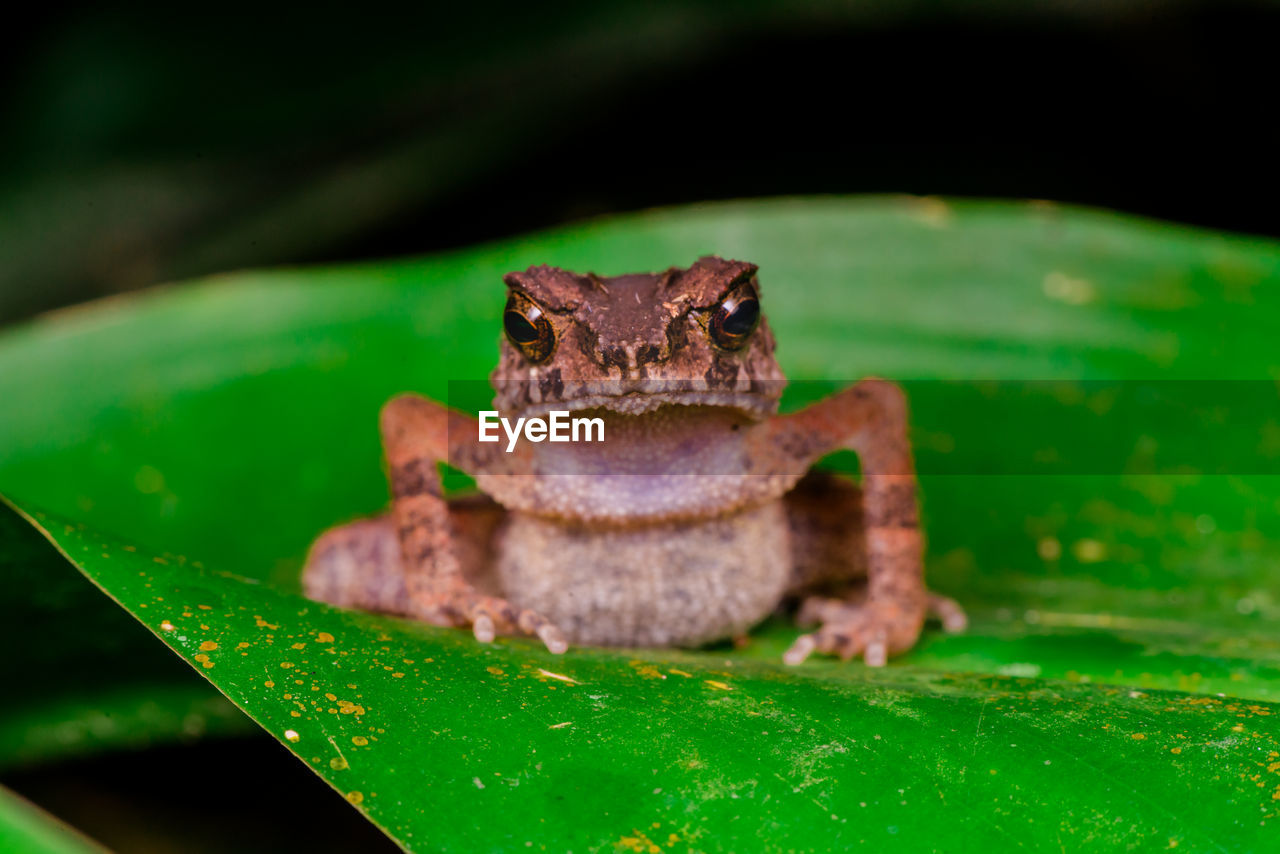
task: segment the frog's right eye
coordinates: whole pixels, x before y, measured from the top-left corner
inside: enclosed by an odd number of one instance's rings
[[[746,345],[752,332],[757,328],[760,320],[760,310],[758,293],[751,283],[747,282],[734,290],[723,299],[712,316],[710,326],[711,337],[719,346],[729,350],[738,350]]]
[[[509,340],[530,362],[539,363],[550,357],[555,345],[555,330],[541,307],[529,297],[519,292],[512,292],[508,300],[504,314],[504,329]]]

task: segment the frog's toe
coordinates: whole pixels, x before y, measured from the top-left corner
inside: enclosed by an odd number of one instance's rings
[[[475,617],[472,627],[474,636],[479,643],[489,643],[493,642],[496,636],[496,630],[492,619],[486,614],[481,614]]]
[[[548,623],[537,630],[536,634],[543,642],[550,653],[558,655],[567,651],[569,645],[567,640],[555,625]]]
[[[538,637],[552,654],[561,654],[567,650],[568,642],[562,632],[548,619],[535,611],[517,608],[505,599],[477,594],[468,590],[455,605],[456,609],[465,616],[477,641],[490,644],[500,634],[521,634]]]
[[[569,647],[568,641],[558,627],[547,618],[535,611],[526,609],[519,612],[516,619],[516,626],[521,633],[539,638],[552,654],[563,654]]]
[[[783,655],[784,664],[797,665],[806,660],[816,647],[816,642],[813,634],[805,634],[798,637]]]
[[[930,593],[927,598],[927,610],[930,616],[937,618],[948,633],[956,633],[964,631],[968,625],[967,615],[959,603],[948,597]]]

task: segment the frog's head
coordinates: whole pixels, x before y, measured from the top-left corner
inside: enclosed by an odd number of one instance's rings
[[[642,414],[667,404],[726,407],[755,419],[775,412],[785,379],[774,357],[775,341],[760,309],[756,264],[705,256],[688,268],[604,278],[541,265],[503,277],[509,290],[499,364],[491,376],[498,410],[529,415],[550,409],[605,409],[626,414]]]

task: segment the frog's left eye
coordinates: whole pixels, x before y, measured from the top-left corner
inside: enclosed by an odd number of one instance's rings
[[[508,300],[504,313],[504,328],[509,340],[529,361],[536,363],[546,360],[551,354],[555,345],[555,333],[554,328],[541,307],[529,297],[519,292],[512,292]]]
[[[743,347],[757,327],[761,317],[758,294],[753,284],[747,283],[730,292],[716,309],[711,319],[710,329],[712,337],[716,344],[726,349],[735,350]]]

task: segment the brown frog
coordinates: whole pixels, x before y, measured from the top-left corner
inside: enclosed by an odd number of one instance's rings
[[[481,442],[477,419],[412,394],[393,398],[381,412],[381,428],[394,501],[389,515],[333,528],[314,543],[303,576],[307,596],[336,605],[409,615],[438,625],[469,626],[482,643],[503,632],[537,635],[554,654],[574,643],[617,646],[695,646],[739,636],[782,605],[799,602],[798,620],[819,628],[796,639],[783,660],[799,664],[814,650],[879,665],[915,644],[927,615],[937,615],[949,631],[962,630],[966,616],[954,601],[925,591],[915,478],[907,435],[907,410],[902,390],[885,380],[865,380],[796,413],[775,414],[785,379],[774,357],[775,339],[761,313],[756,265],[707,256],[686,269],[605,278],[546,266],[509,274],[500,362],[491,376],[497,410],[514,421],[560,411],[602,420],[603,442]],[[821,456],[843,448],[857,452],[862,466],[861,486],[837,475],[807,471]],[[437,465],[446,461],[473,476],[482,495],[445,499]]]

